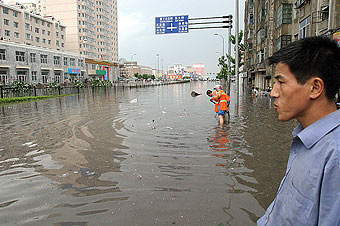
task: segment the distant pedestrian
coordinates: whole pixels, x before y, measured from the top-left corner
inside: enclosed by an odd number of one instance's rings
[[[274,107],[279,115],[279,120],[286,121],[296,118],[300,125],[293,130],[293,141],[285,175],[280,185],[275,199],[268,208],[264,216],[257,221],[258,226],[279,226],[340,226],[340,111],[336,111],[335,96],[340,88],[340,49],[335,42],[326,37],[311,37],[299,40],[281,49],[275,53],[267,60],[270,65],[275,64],[275,83],[270,96],[274,98]]]

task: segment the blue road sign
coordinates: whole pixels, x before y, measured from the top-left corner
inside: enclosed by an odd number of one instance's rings
[[[180,33],[188,33],[189,31],[188,24],[188,15],[184,15],[182,16],[176,16],[156,17],[155,20],[155,33],[158,34]]]

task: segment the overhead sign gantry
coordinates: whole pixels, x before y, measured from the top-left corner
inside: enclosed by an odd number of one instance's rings
[[[187,33],[191,30],[196,29],[200,29],[223,28],[232,28],[232,15],[217,17],[193,18],[189,19],[189,15],[182,15],[178,16],[173,16],[155,17],[155,34]],[[228,25],[216,26],[209,26],[212,24],[226,24]],[[206,25],[203,28],[202,25]]]

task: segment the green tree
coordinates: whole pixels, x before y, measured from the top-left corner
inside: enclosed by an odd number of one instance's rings
[[[236,75],[235,74],[235,58],[230,55],[226,54],[226,56],[221,56],[218,60],[218,66],[222,66],[220,72],[215,76],[219,79],[223,79],[227,81],[228,76]],[[239,63],[239,68],[241,68],[245,63],[244,59],[245,49],[245,44],[242,43],[243,39],[243,32],[242,29],[239,33],[238,45],[239,57],[238,61]],[[236,40],[235,35],[230,35],[229,39],[234,46],[234,50],[235,48]],[[230,61],[230,66],[228,65],[228,61]]]

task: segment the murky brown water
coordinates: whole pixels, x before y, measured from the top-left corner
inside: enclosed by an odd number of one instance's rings
[[[253,225],[273,199],[285,169],[291,138],[291,131],[297,122],[280,123],[268,97],[259,97],[255,99],[247,95],[241,98],[237,116],[236,106],[232,106],[230,123],[220,129],[213,112],[213,106],[205,95],[194,98],[189,94],[193,90],[204,93],[206,89],[213,87],[214,83],[204,82],[194,82],[185,84],[135,89],[98,91],[77,96],[53,99],[28,103],[0,106],[0,225],[112,225],[116,226],[145,225],[200,225],[204,226],[233,225]]]

